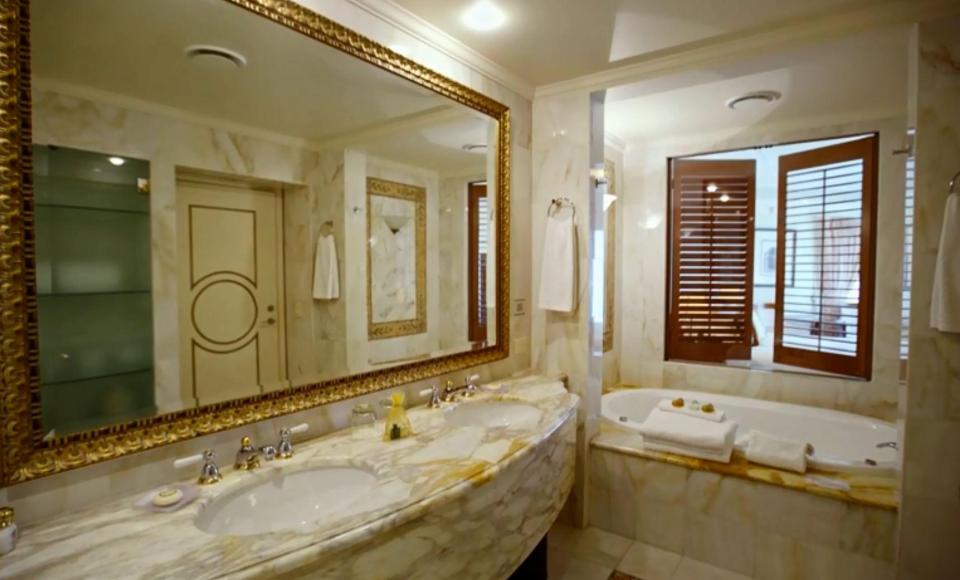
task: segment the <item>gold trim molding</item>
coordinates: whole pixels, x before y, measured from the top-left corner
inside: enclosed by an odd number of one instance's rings
[[[36,436],[41,432],[40,413],[33,211],[30,64],[29,0],[0,0],[0,485],[14,484],[212,433],[429,378],[506,358],[509,354],[510,158],[510,112],[506,106],[397,53],[290,0],[224,0],[406,79],[498,120],[497,167],[498,210],[497,231],[497,342],[493,346],[237,400],[205,406],[45,441]]]
[[[372,240],[373,214],[372,197],[377,196],[391,198],[414,203],[415,251],[415,315],[413,319],[381,322],[375,322],[373,318],[373,286],[371,245],[367,244],[366,259],[366,275],[368,340],[377,340],[419,334],[427,331],[426,253],[426,188],[376,178],[368,177],[366,197],[367,209],[367,238]]]

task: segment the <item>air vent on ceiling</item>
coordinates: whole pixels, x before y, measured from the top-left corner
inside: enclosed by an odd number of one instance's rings
[[[763,105],[772,103],[778,100],[783,96],[779,91],[764,90],[762,91],[755,91],[726,100],[726,106],[733,110],[741,110],[753,107],[757,105]]]
[[[185,50],[185,54],[190,60],[198,62],[225,63],[229,63],[238,68],[243,68],[247,63],[246,58],[240,53],[221,47],[210,45],[190,45]]]

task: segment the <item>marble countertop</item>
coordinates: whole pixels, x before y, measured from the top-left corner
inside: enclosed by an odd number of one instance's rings
[[[399,526],[492,479],[508,465],[527,454],[575,413],[579,399],[565,390],[561,382],[540,377],[531,377],[505,382],[506,392],[480,394],[469,401],[509,400],[530,403],[539,411],[529,422],[504,428],[454,427],[443,420],[444,409],[413,408],[408,412],[416,435],[411,438],[383,443],[381,420],[373,430],[360,434],[345,430],[297,445],[293,459],[271,461],[252,473],[224,469],[224,482],[201,488],[201,498],[173,514],[148,512],[133,505],[143,494],[73,512],[24,530],[16,550],[0,558],[0,578],[211,578],[255,575],[258,567],[275,559],[317,559]],[[279,470],[290,472],[317,467],[355,465],[376,474],[377,490],[311,530],[274,532],[247,536],[213,535],[200,530],[194,523],[201,510],[217,497],[266,479]]]

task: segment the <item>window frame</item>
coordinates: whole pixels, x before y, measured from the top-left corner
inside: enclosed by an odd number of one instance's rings
[[[880,168],[879,163],[879,131],[864,131],[853,133],[827,136],[691,153],[667,157],[665,236],[666,250],[665,254],[664,285],[665,291],[663,337],[664,350],[663,361],[672,362],[727,366],[731,368],[750,369],[752,365],[743,363],[756,363],[751,359],[740,363],[727,361],[703,360],[673,356],[669,347],[671,339],[670,311],[672,304],[672,287],[674,240],[674,222],[673,185],[675,162],[682,160],[688,160],[704,156],[748,150],[845,139],[849,142],[872,141],[873,145],[869,170],[865,167],[865,176],[869,174],[871,185],[868,191],[864,191],[864,212],[869,204],[870,231],[861,230],[867,242],[869,274],[861,274],[861,303],[865,292],[869,293],[870,304],[867,316],[862,317],[870,327],[866,337],[867,345],[862,354],[859,368],[855,374],[843,369],[837,370],[775,362],[773,367],[764,364],[758,369],[779,372],[809,374],[848,380],[871,380],[873,369],[873,353],[875,341],[876,257],[877,237],[877,209],[879,201]],[[783,244],[778,230],[778,246],[777,281],[774,295],[779,296],[781,282],[779,271],[783,268],[780,254]],[[778,171],[778,185],[777,230],[782,229],[779,175]],[[775,308],[775,317],[779,317],[780,307]],[[754,195],[758,186],[755,182]]]

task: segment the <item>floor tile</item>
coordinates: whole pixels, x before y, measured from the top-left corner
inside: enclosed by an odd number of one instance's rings
[[[613,571],[609,568],[587,561],[572,557],[568,558],[553,556],[548,563],[548,576],[549,580],[607,580]]]
[[[604,567],[611,570],[615,569],[633,542],[633,540],[593,527],[575,531],[575,539],[568,549],[572,556]]]
[[[616,568],[620,572],[645,580],[671,580],[682,558],[680,554],[675,553],[640,542],[634,542],[630,547]]]
[[[672,580],[751,580],[750,577],[720,568],[689,558],[684,557],[681,560],[673,576]]]

